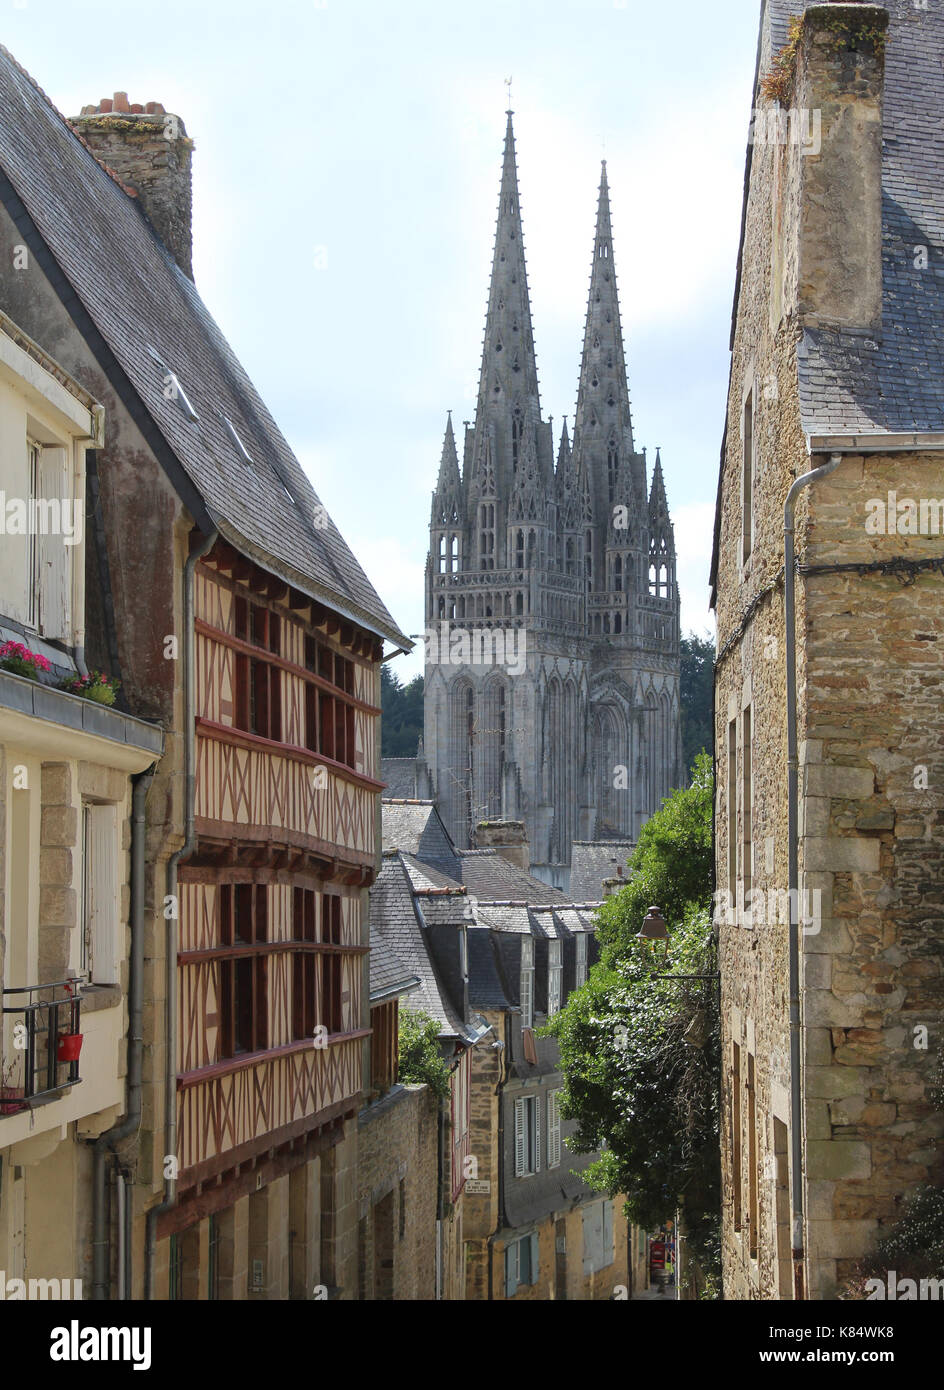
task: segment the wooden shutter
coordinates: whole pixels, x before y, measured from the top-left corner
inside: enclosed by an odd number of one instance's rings
[[[505,1246],[505,1298],[512,1298],[516,1292],[518,1283],[518,1246],[516,1242]]]
[[[111,804],[87,804],[88,817],[85,850],[87,856],[86,875],[90,919],[89,930],[89,968],[90,982],[98,984],[116,984],[119,979],[117,952],[118,887],[116,842],[117,838],[116,807]]]
[[[42,503],[55,502],[54,506],[48,509],[49,522],[60,522],[60,533],[37,534],[35,540],[39,553],[39,629],[42,634],[72,644],[71,623],[71,590],[73,545],[66,545],[61,530],[63,503],[71,504],[73,493],[72,481],[66,469],[66,450],[61,448],[42,448],[39,453],[38,484],[39,517],[48,513]]]
[[[531,1102],[534,1129],[533,1130],[533,1155],[534,1161],[533,1170],[537,1174],[541,1168],[541,1129],[540,1118],[541,1108],[539,1100],[536,1096]]]
[[[514,1120],[515,1128],[515,1170],[516,1176],[523,1176],[527,1173],[526,1164],[526,1149],[525,1145],[527,1113],[527,1100],[518,1098],[515,1102]]]
[[[548,1098],[548,1168],[559,1166],[561,1158],[561,1126],[559,1100],[560,1090],[554,1090],[549,1093]]]
[[[532,1233],[529,1238],[530,1244],[530,1284],[533,1285],[537,1283],[539,1279],[539,1241],[537,1233]]]

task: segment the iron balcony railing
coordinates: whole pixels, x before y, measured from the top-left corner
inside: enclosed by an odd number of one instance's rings
[[[42,985],[6,988],[1,991],[3,1056],[0,1060],[0,1115],[13,1113],[31,1103],[37,1102],[81,1081],[75,1038],[81,1035],[80,980],[71,979]]]

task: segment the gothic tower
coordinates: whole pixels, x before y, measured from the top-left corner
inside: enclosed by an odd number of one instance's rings
[[[551,424],[542,420],[523,242],[512,117],[509,112],[475,421],[464,430],[461,473],[451,417],[447,421],[437,484],[433,494],[426,575],[425,770],[448,828],[461,848],[469,845],[475,824],[485,818],[525,821],[534,874],[565,888],[575,839],[630,840],[678,778],[678,605],[673,534],[658,457],[648,496],[645,453],[635,452],[618,306],[605,164],[601,186],[573,445],[564,420],[555,464]]]

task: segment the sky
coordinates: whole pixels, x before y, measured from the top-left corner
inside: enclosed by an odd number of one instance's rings
[[[402,630],[421,633],[430,501],[448,408],[458,424],[474,410],[511,77],[521,205],[543,414],[554,418],[555,451],[563,416],[574,414],[601,162],[606,161],[636,447],[661,448],[668,498],[674,519],[684,632],[715,632],[707,594],[714,502],[728,378],[730,325],[760,0],[473,0],[267,0],[206,0],[131,6],[121,0],[0,0],[0,38],[66,116],[119,90],[179,114],[194,142],[194,275],[202,296],[260,391],[320,496]],[[422,669],[416,654],[393,665],[402,680]]]

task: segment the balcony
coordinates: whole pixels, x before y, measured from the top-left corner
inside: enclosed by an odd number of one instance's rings
[[[80,1082],[78,1055],[71,1057],[76,1045],[69,1040],[80,1034],[81,1001],[76,990],[77,981],[62,981],[51,984],[2,989],[3,1036],[13,1044],[5,1049],[0,1082],[0,1118],[59,1097],[63,1090]]]

